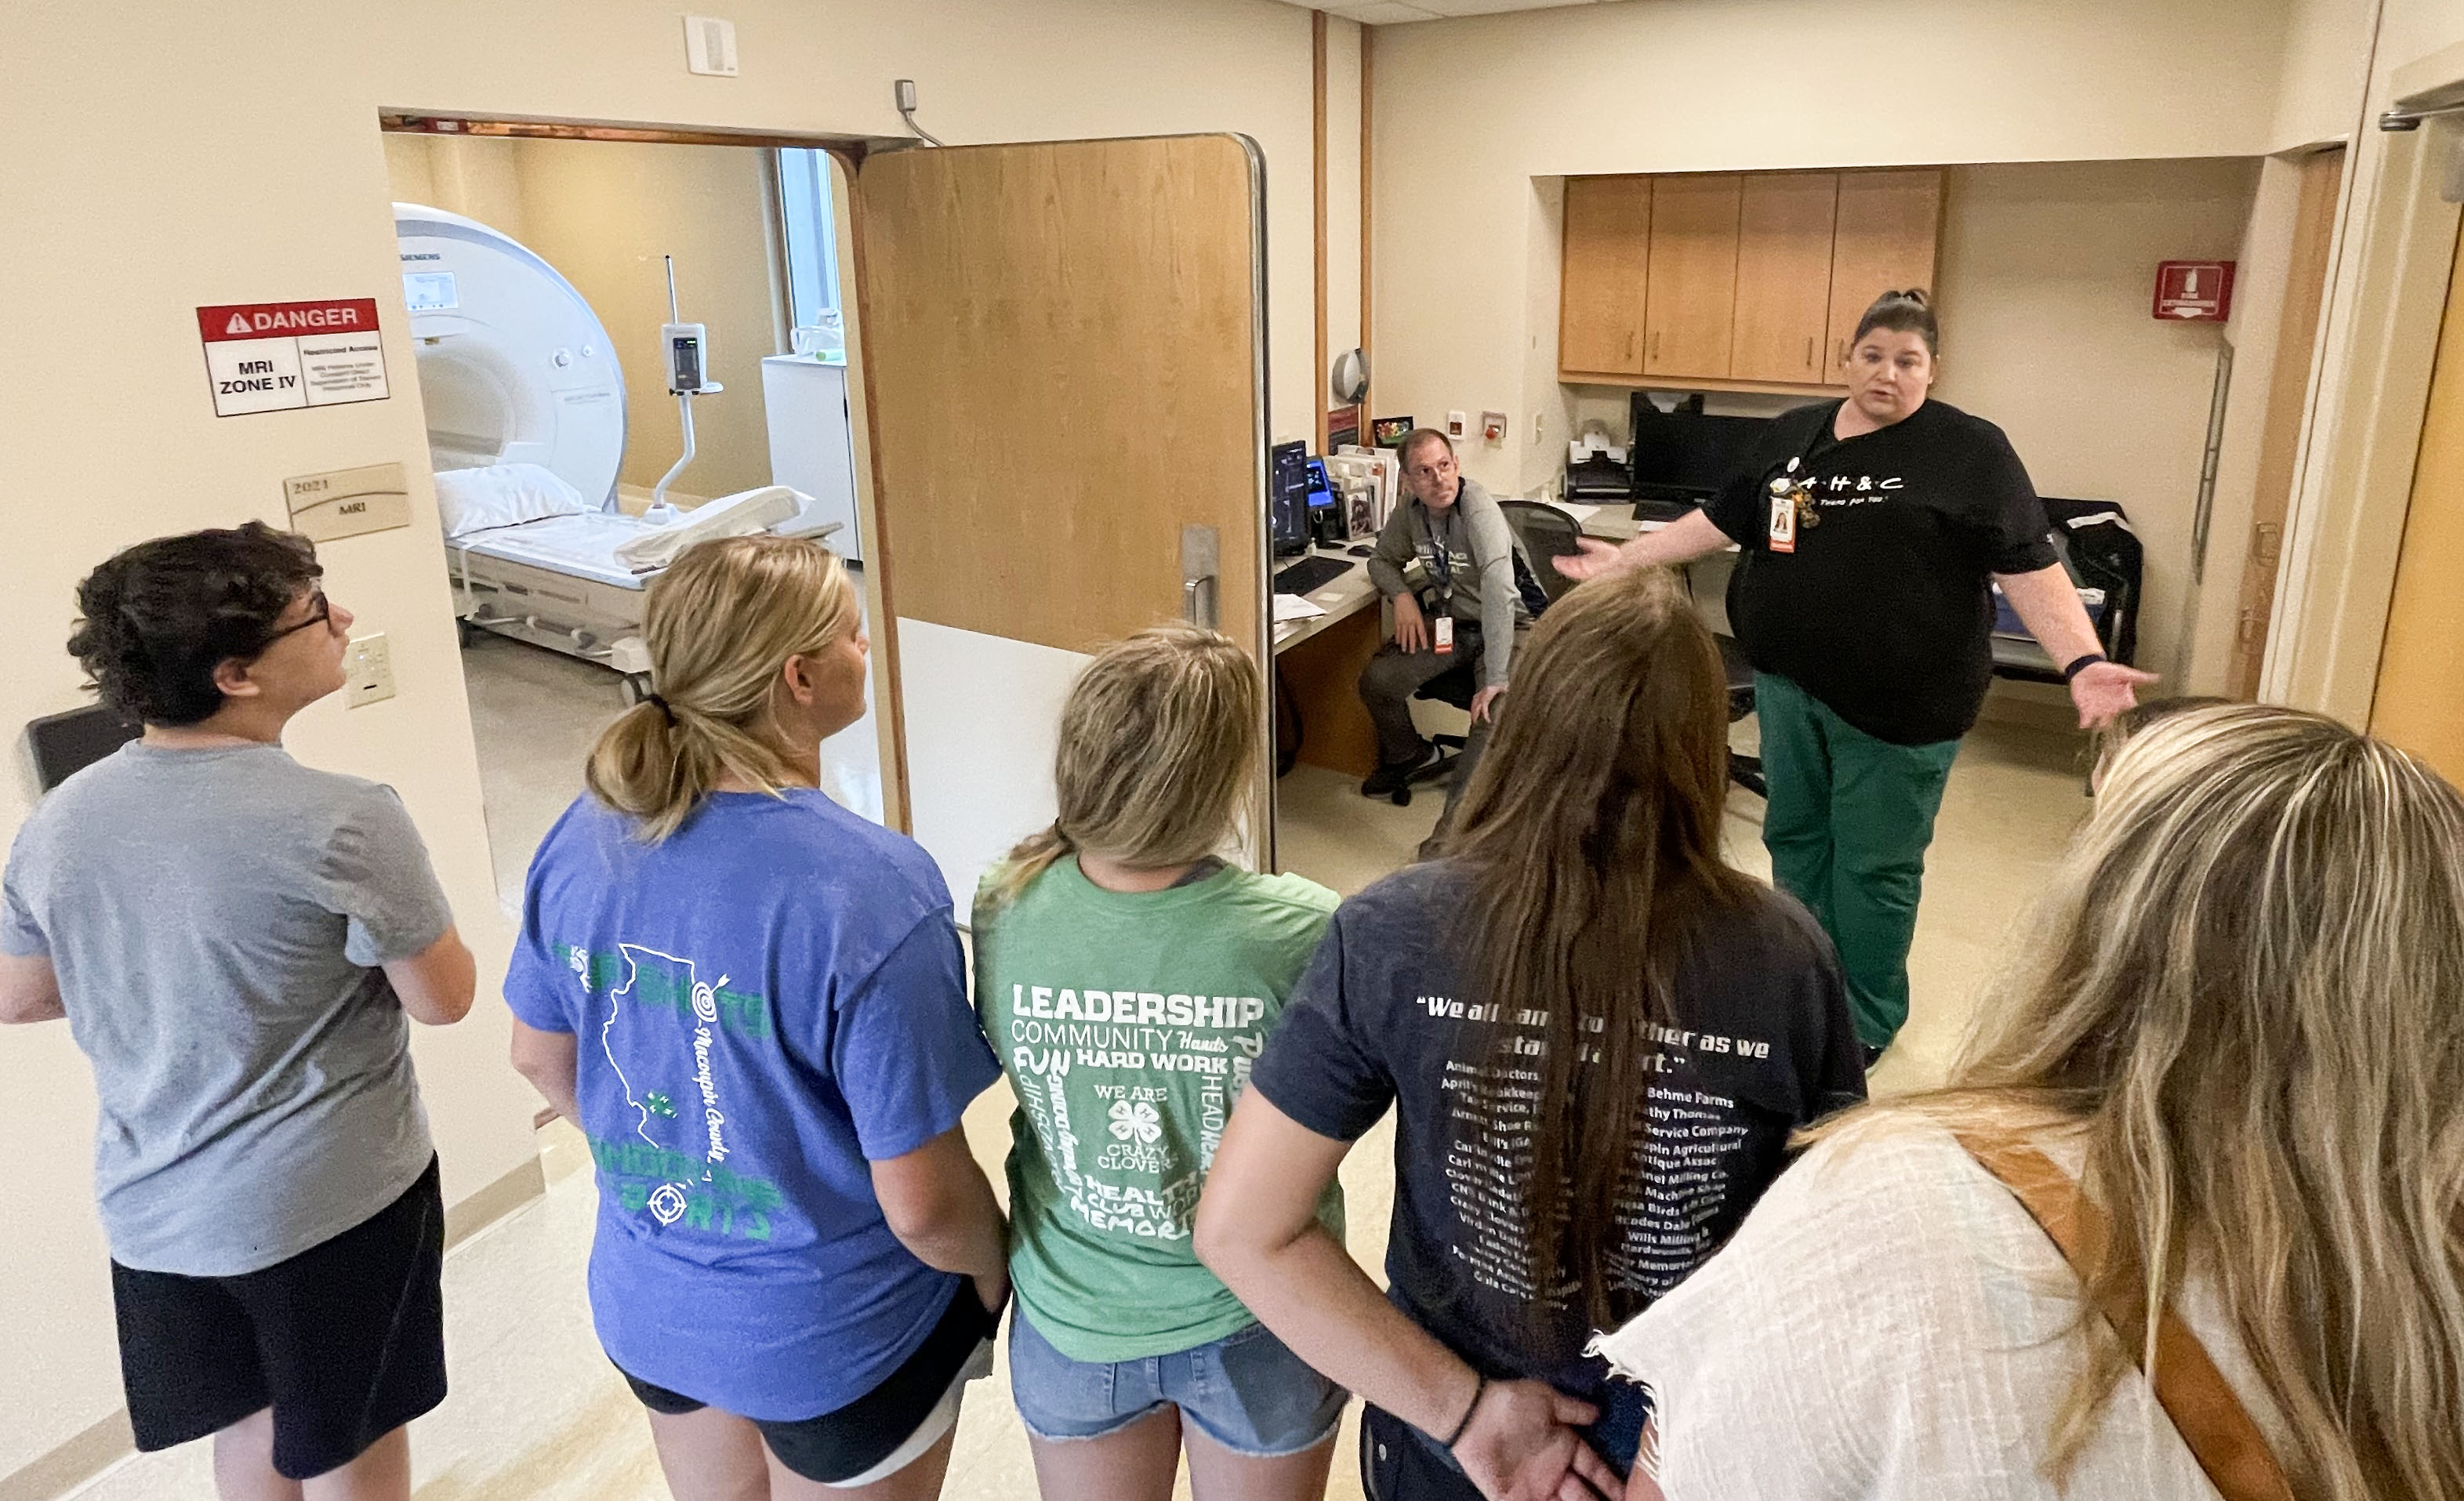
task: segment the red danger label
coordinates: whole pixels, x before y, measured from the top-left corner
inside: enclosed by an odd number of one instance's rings
[[[202,339],[206,342],[294,337],[318,334],[372,333],[378,329],[377,305],[374,298],[203,307],[196,309]]]

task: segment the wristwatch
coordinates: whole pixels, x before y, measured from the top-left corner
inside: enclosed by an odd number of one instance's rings
[[[2065,684],[2073,682],[2079,674],[2091,665],[2107,662],[2108,658],[2101,652],[2091,652],[2080,656],[2070,663],[2062,669],[2062,678]]]

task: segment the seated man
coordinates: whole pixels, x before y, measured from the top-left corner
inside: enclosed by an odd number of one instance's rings
[[[99,1215],[107,1237],[125,1391],[138,1448],[151,1450],[213,1435],[216,1485],[224,1497],[302,1494],[296,1482],[332,1476],[310,1495],[410,1496],[407,1423],[444,1398],[440,1281],[443,1229],[438,1169],[408,1052],[406,1020],[455,1022],[473,1002],[474,971],[410,818],[387,787],[297,765],[279,744],[291,717],[341,686],[349,613],[327,599],[310,543],[255,522],[132,546],[94,570],[77,590],[82,617],[69,644],[110,707],[144,726],[143,737],[64,781],[27,816],[0,881],[0,1023],[65,1018],[95,1073],[100,1124],[95,1161]]]
[[[1408,701],[1424,684],[1463,663],[1474,663],[1477,690],[1470,706],[1472,729],[1454,773],[1438,830],[1442,832],[1485,742],[1493,707],[1505,690],[1518,633],[1529,626],[1529,613],[1518,586],[1515,539],[1500,506],[1478,483],[1463,476],[1451,443],[1442,431],[1424,427],[1408,434],[1398,450],[1406,492],[1382,530],[1367,568],[1372,581],[1394,604],[1394,638],[1369,661],[1358,688],[1376,729],[1381,764],[1361,786],[1364,796],[1391,795],[1439,754],[1414,724]],[[1426,584],[1416,595],[1405,575],[1417,555],[1426,569]]]

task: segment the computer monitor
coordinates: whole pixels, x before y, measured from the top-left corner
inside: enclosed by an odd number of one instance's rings
[[[1704,501],[1717,494],[1736,473],[1749,464],[1772,419],[1712,415],[1696,410],[1661,411],[1639,391],[1631,398],[1632,430],[1630,451],[1635,489],[1638,495],[1653,499]]]
[[[1281,555],[1306,552],[1309,541],[1310,464],[1306,442],[1295,441],[1274,446],[1269,451],[1268,496],[1270,536],[1273,553]]]

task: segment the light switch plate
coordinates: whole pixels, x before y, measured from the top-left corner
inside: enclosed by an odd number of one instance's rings
[[[351,640],[346,648],[344,660],[346,707],[353,708],[393,698],[396,692],[387,640],[383,634]]]
[[[736,76],[739,75],[735,27],[731,21],[715,17],[688,15],[683,18],[687,47],[688,71],[692,74],[715,76]]]

